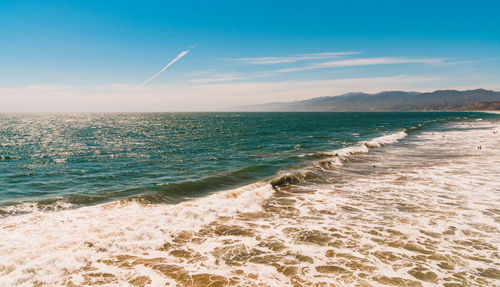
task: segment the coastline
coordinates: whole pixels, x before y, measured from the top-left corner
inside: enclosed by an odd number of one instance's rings
[[[500,149],[492,131],[499,131],[498,122],[474,121],[448,123],[436,130],[424,130],[415,134],[380,137],[348,149],[332,151],[309,170],[298,172],[299,179],[308,179],[321,170],[329,175],[328,180],[286,180],[274,187],[264,182],[195,199],[173,205],[144,204],[139,201],[122,201],[59,211],[37,212],[2,218],[0,251],[7,259],[0,266],[0,285],[46,284],[51,285],[85,285],[101,283],[112,286],[158,284],[180,284],[197,286],[253,284],[267,286],[279,284],[319,284],[326,281],[344,285],[365,284],[385,285],[390,284],[430,285],[435,284],[490,284],[498,270],[493,267],[494,254],[500,245],[496,236],[500,226],[494,219],[500,197],[498,181],[493,180],[498,172]]]
[[[479,112],[487,113],[494,114],[500,114],[500,111],[476,111]]]

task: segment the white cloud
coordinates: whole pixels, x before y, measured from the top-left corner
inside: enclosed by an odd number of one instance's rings
[[[248,64],[258,65],[273,64],[290,63],[307,60],[316,60],[333,58],[337,58],[343,56],[351,55],[360,54],[359,52],[327,52],[323,53],[315,53],[296,55],[292,56],[278,57],[259,57],[243,58],[239,58],[233,59],[243,63]]]
[[[212,73],[208,75],[198,75],[203,77],[201,77],[190,79],[189,81],[193,83],[202,83],[219,82],[223,82],[239,80],[246,79],[243,76],[235,74],[224,74]]]
[[[198,83],[209,82],[217,82],[237,80],[246,80],[260,78],[271,77],[285,73],[322,69],[346,67],[366,66],[396,64],[418,64],[441,65],[445,64],[444,59],[438,58],[410,58],[388,57],[374,57],[372,58],[355,58],[312,63],[301,66],[271,70],[265,70],[258,72],[235,74],[228,75],[223,73],[219,77],[217,73],[211,72],[205,72],[206,75],[213,75],[190,80],[193,82]],[[333,56],[337,57],[341,54],[347,54],[349,53],[356,54],[356,52],[340,52],[338,53],[328,53],[306,54],[296,57],[273,57],[251,58],[241,58],[238,60],[243,60],[253,64],[290,63],[304,60],[330,58]],[[200,73],[195,76],[200,76]]]
[[[331,68],[340,67],[363,66],[373,65],[392,64],[410,64],[414,63],[425,64],[439,64],[444,62],[443,59],[435,58],[408,58],[386,57],[379,57],[377,58],[365,58],[349,59],[317,63],[301,67],[288,68],[277,70],[280,72],[290,72],[310,70],[316,69]]]

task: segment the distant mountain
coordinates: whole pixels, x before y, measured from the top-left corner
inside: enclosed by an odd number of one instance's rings
[[[476,111],[500,111],[500,101],[497,101],[493,102],[479,102],[469,105],[462,106],[456,109],[459,109],[457,110]]]
[[[358,93],[350,93],[338,96],[313,98],[308,100],[289,102],[278,102],[237,107],[236,110],[241,111],[419,111],[442,110],[470,110],[490,108],[499,108],[492,102],[500,102],[500,92],[482,89],[461,91],[453,90],[440,90],[425,93],[398,91],[387,91],[374,94]]]

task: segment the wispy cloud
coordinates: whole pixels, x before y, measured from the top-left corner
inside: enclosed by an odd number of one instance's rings
[[[394,64],[409,64],[413,63],[428,64],[439,64],[444,62],[444,60],[439,58],[408,58],[386,57],[379,57],[375,58],[364,58],[350,59],[331,61],[312,64],[300,67],[287,68],[278,70],[278,72],[291,72],[318,69],[340,67],[363,66],[373,65]]]
[[[279,74],[276,70],[266,70],[264,71],[253,72],[231,73],[219,73],[212,71],[200,71],[193,73],[187,76],[193,77],[189,81],[189,82],[197,84],[213,83],[220,82],[243,81],[249,81],[247,80],[257,79],[270,78]]]
[[[346,52],[336,52],[314,53],[297,55],[281,57],[258,57],[244,58],[240,58],[232,59],[241,62],[245,64],[260,65],[274,64],[291,63],[308,60],[317,60],[335,58],[350,55],[360,54],[360,52],[353,52],[350,51]]]
[[[223,82],[241,80],[246,78],[242,76],[235,74],[216,74],[216,73],[204,77],[194,78],[189,80],[190,82],[195,83],[204,83],[219,82]]]
[[[230,73],[231,74],[218,73],[214,71],[199,71],[190,75],[195,77],[188,81],[198,84],[244,80],[248,80],[262,78],[268,78],[284,74],[284,73],[322,69],[344,67],[366,66],[375,65],[402,64],[415,64],[444,65],[446,60],[439,58],[420,58],[386,57],[375,57],[371,58],[354,58],[331,61],[326,61],[296,65],[289,68],[273,69],[268,69],[256,72]],[[288,58],[242,58],[245,59],[251,59],[269,63],[283,63],[296,61],[294,59]],[[338,55],[341,53],[320,53],[318,54],[303,54],[301,59],[304,60],[311,58],[319,59],[322,57],[332,57],[332,55]],[[350,52],[340,52],[343,53],[352,53]]]
[[[151,77],[147,79],[139,85],[141,87],[148,83],[154,79],[164,71],[177,61],[190,52],[190,50],[193,48],[183,51],[179,54],[174,59],[161,69],[161,70]]]

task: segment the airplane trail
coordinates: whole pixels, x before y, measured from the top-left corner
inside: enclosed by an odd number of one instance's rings
[[[158,72],[154,75],[151,77],[147,79],[139,85],[141,87],[148,83],[154,79],[169,67],[184,56],[190,52],[190,49],[183,51],[179,54],[178,54],[176,58],[175,58],[165,66]]]

